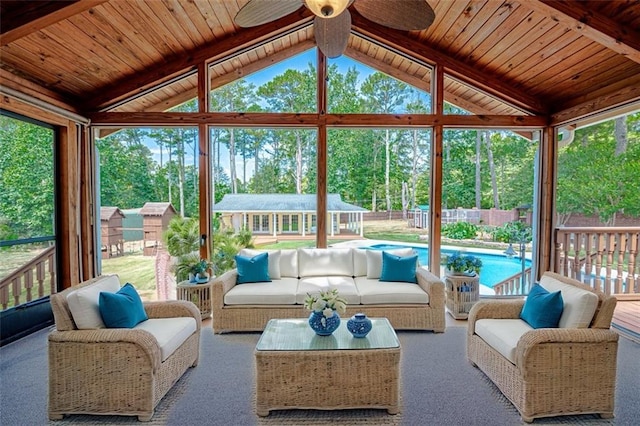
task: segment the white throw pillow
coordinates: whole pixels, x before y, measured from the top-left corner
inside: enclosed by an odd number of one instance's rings
[[[590,325],[598,305],[598,296],[594,293],[560,281],[550,276],[543,275],[540,281],[542,287],[550,292],[561,291],[562,299],[564,304],[563,311],[558,324],[558,328],[588,328]]]
[[[372,279],[379,279],[381,274],[382,266],[382,250],[370,249],[366,251],[367,261],[367,278]],[[402,249],[383,250],[388,253],[403,257],[408,256],[415,254],[413,248],[400,248]]]
[[[281,278],[281,271],[280,267],[281,251],[279,250],[258,250],[243,248],[239,253],[240,256],[250,257],[254,257],[262,253],[267,252],[268,254],[268,268],[269,278],[272,280]]]
[[[105,328],[99,309],[99,298],[100,292],[105,292],[116,293],[120,288],[119,276],[114,274],[101,277],[91,284],[71,292],[67,296],[67,302],[74,321],[78,329],[96,329]]]

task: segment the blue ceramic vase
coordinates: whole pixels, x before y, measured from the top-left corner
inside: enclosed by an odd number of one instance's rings
[[[372,323],[370,319],[363,313],[358,313],[353,316],[347,321],[347,328],[352,335],[357,338],[361,338],[366,336],[370,332],[372,328]]]
[[[311,328],[317,335],[322,336],[329,336],[339,327],[340,323],[340,317],[338,313],[334,311],[333,316],[328,318],[324,316],[322,312],[315,312],[315,311],[310,314],[308,322]]]

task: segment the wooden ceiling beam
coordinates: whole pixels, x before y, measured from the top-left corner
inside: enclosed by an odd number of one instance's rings
[[[145,71],[132,76],[128,75],[88,95],[86,109],[90,111],[102,110],[110,106],[136,96],[181,74],[186,73],[196,68],[200,62],[210,63],[262,44],[269,40],[305,27],[312,24],[311,14],[306,7],[299,10],[276,21],[270,22],[261,26],[242,30],[228,35],[224,38],[211,43],[208,47],[199,47],[194,50],[149,67]]]
[[[72,16],[86,11],[109,0],[69,0],[47,1],[9,1],[3,0],[2,11],[2,16],[0,20],[0,46],[4,46],[15,41]]]
[[[640,63],[640,32],[633,28],[622,26],[617,22],[596,12],[584,1],[566,0],[559,1],[555,0],[534,0],[523,3],[524,6],[547,16],[553,20],[558,22],[613,51],[622,55],[636,63]]]
[[[588,98],[575,99],[573,103],[565,105],[557,112],[551,115],[551,125],[557,126],[572,123],[577,123],[580,127],[582,121],[591,119],[594,115],[601,115],[603,112],[616,110],[627,107],[629,105],[636,105],[635,111],[640,105],[640,74],[633,77],[618,82],[593,92]]]
[[[464,82],[505,102],[526,113],[537,115],[546,115],[550,108],[539,99],[524,92],[513,89],[500,80],[499,76],[492,76],[478,70],[474,67],[451,57],[447,54],[437,50],[409,37],[407,32],[391,29],[372,22],[353,12],[352,17],[352,30],[364,37],[373,40],[416,60],[433,65],[437,63],[445,68],[447,73]]]
[[[188,126],[202,124],[237,127],[271,127],[275,128],[290,127],[317,127],[320,120],[320,115],[313,113],[178,113],[147,113],[143,112],[131,113],[101,112],[89,115],[93,126]],[[451,128],[536,129],[548,125],[546,117],[526,116],[420,114],[328,114],[323,118],[328,126],[349,128],[368,127],[430,127],[436,125],[441,125]]]

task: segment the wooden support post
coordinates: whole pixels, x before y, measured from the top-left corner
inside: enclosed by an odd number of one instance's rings
[[[319,112],[317,154],[317,183],[316,230],[316,246],[319,248],[327,248],[327,133],[326,120],[327,94],[326,81],[327,63],[326,58],[322,52],[318,49],[317,58],[318,63],[317,78],[318,113]]]
[[[200,123],[198,127],[199,159],[199,221],[201,237],[200,240],[200,257],[203,259],[210,259],[212,247],[211,210],[213,203],[211,196],[211,173],[210,148],[208,134],[208,126],[204,123]],[[203,62],[198,65],[198,106],[199,112],[208,112],[208,66]]]
[[[435,125],[432,130],[431,145],[431,150],[430,203],[429,210],[430,214],[429,229],[429,268],[431,272],[438,276],[440,275],[441,239],[441,230],[443,163],[443,125]],[[433,107],[435,114],[443,114],[444,102],[444,69],[440,66],[436,66],[433,72],[436,76],[433,78],[432,91]]]

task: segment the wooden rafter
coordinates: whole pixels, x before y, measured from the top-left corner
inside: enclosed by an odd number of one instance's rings
[[[352,30],[365,38],[372,39],[397,51],[424,62],[433,65],[437,63],[445,68],[447,73],[502,100],[527,113],[541,115],[548,113],[549,108],[539,99],[521,91],[516,90],[510,87],[498,78],[479,71],[472,66],[451,57],[408,36],[406,32],[391,29],[374,23],[362,17],[356,13],[352,13]]]
[[[594,41],[622,55],[635,62],[640,64],[640,32],[633,28],[622,26],[617,22],[590,9],[583,1],[567,0],[560,1],[548,0],[536,0],[525,3],[527,7],[543,14]]]
[[[72,16],[86,11],[109,0],[70,0],[48,1],[9,1],[3,0],[3,12],[0,21],[0,46],[4,46],[19,39]],[[5,8],[5,6],[12,6]]]
[[[426,114],[327,114],[321,119],[319,114],[311,113],[186,113],[182,112],[160,113],[137,112],[131,113],[126,112],[120,113],[105,112],[91,114],[89,118],[94,126],[152,125],[179,126],[205,124],[214,125],[248,127],[262,127],[266,126],[287,127],[317,127],[321,120],[329,126],[342,127],[394,127],[399,128],[416,126],[427,127],[438,125],[454,128],[491,128],[514,129],[535,129],[547,125],[548,121],[546,117],[532,116],[476,115]]]
[[[194,69],[202,62],[210,63],[262,44],[271,39],[300,29],[311,24],[311,17],[306,8],[302,8],[297,12],[293,13],[281,19],[254,28],[246,29],[229,35],[205,48],[199,48],[193,51],[148,68],[145,72],[139,73],[134,77],[126,76],[93,94],[86,97],[92,102],[85,108],[94,111],[104,109],[116,103],[133,97],[137,94],[163,82]]]

